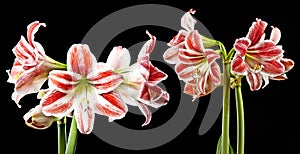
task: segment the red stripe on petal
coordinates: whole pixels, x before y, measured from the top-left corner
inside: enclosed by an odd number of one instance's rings
[[[167,104],[169,100],[169,94],[161,88],[158,86],[151,86],[147,87],[149,88],[148,90],[150,94],[151,100],[148,105],[153,107],[156,108],[160,107]]]
[[[151,100],[151,96],[149,92],[149,85],[147,84],[143,84],[143,86],[140,91],[140,93],[138,97],[139,100],[144,100],[141,102],[147,102]]]
[[[201,36],[198,32],[197,30],[193,30],[195,31],[191,31],[190,34],[189,32],[185,39],[185,44],[187,49],[189,49],[203,53],[204,51],[203,41]]]
[[[247,66],[245,62],[241,56],[242,55],[236,54],[232,60],[231,65],[231,67],[232,71],[236,73],[237,74],[242,75],[246,75],[247,71]]]
[[[216,61],[216,59],[220,58],[220,55],[217,53],[212,49],[205,49],[205,51],[206,59],[207,59],[209,64],[211,64]]]
[[[249,31],[246,37],[250,39],[251,41],[251,46],[252,46],[258,43],[261,39],[263,35],[267,25],[268,24],[260,19],[256,19],[256,22],[253,22],[251,28],[250,26]]]
[[[274,61],[269,61],[264,63],[263,65],[262,72],[266,73],[267,74],[272,77],[275,76],[283,74],[285,72],[285,68],[284,65],[277,60],[272,60]]]
[[[180,79],[185,81],[189,81],[193,79],[194,75],[196,75],[197,70],[196,70],[195,66],[186,64],[179,63],[175,65],[175,71],[177,74],[179,78]]]
[[[86,76],[93,71],[96,67],[96,63],[97,63],[96,59],[92,53],[91,53],[89,48],[88,45],[82,44],[75,44],[70,47],[70,48],[67,55],[67,64],[68,70],[84,76]]]
[[[105,72],[100,72],[96,74],[94,78],[89,78],[89,83],[93,84],[93,85],[98,91],[99,94],[109,92],[113,90],[119,86],[124,80],[122,76],[114,73],[111,71],[107,71]]]
[[[271,41],[265,41],[254,47],[249,48],[247,54],[254,57],[260,61],[272,60],[276,59],[280,57],[282,57],[284,51],[283,50],[281,46],[277,46]]]
[[[36,65],[37,63],[37,54],[33,47],[28,44],[24,37],[21,37],[20,41],[18,43],[12,50],[15,55],[23,65],[32,66]]]
[[[78,128],[79,131],[83,134],[90,134],[92,132],[94,124],[95,115],[93,109],[92,110],[89,106],[85,106],[81,103],[77,103],[79,104],[74,111],[74,115],[75,115]]]
[[[248,72],[248,75],[246,77],[247,81],[250,86],[250,88],[252,91],[259,90],[262,85],[262,78],[260,74],[258,73],[256,73]]]
[[[209,80],[211,80],[214,84],[218,85],[221,84],[221,73],[219,65],[215,62],[213,63],[212,63],[209,75]]]
[[[137,105],[138,107],[141,111],[145,117],[146,118],[144,124],[143,122],[142,126],[145,126],[149,124],[151,120],[152,116],[152,114],[148,107],[146,105],[139,102],[137,102]]]
[[[50,91],[42,98],[42,102],[41,103],[43,107],[47,106],[52,104],[59,99],[66,96],[68,94],[60,92],[56,90],[52,90],[54,91]]]
[[[285,68],[285,72],[287,72],[291,70],[294,66],[295,62],[293,60],[286,58],[281,58],[280,61],[284,66]]]
[[[235,51],[240,54],[244,56],[245,55],[247,51],[249,46],[250,46],[251,41],[249,39],[245,38],[241,38],[236,40],[235,39],[234,47]]]
[[[46,24],[44,23],[39,23],[39,21],[34,21],[36,22],[33,22],[27,26],[27,36],[28,40],[32,47],[33,45],[34,47],[34,36],[35,34],[38,30],[40,26],[46,27]]]
[[[168,75],[156,67],[151,64],[150,65],[150,70],[149,74],[148,83],[151,85],[155,85],[166,79]]]
[[[66,71],[55,70],[51,71],[48,77],[49,77],[49,87],[51,87],[58,90],[62,92],[68,92],[73,89],[76,85],[75,84],[77,83],[77,79],[67,72],[67,71]]]
[[[176,35],[172,38],[173,39],[169,41],[168,45],[171,46],[175,46],[183,42],[184,42],[185,38],[187,34],[187,32],[183,30],[180,30],[177,35]]]

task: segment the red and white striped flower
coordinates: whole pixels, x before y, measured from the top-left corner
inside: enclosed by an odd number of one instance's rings
[[[280,80],[285,79],[286,77],[285,73],[291,69],[294,65],[294,63],[291,59],[283,58],[284,51],[281,45],[277,45],[280,39],[281,35],[280,30],[276,27],[272,27],[272,31],[269,39],[265,39],[265,30],[267,26],[267,22],[263,21],[260,19],[256,19],[256,20],[249,29],[248,34],[244,37],[237,39],[234,44],[234,48],[236,52],[232,60],[231,67],[233,72],[238,75],[245,75],[250,86],[250,90],[258,90],[261,88],[263,79],[265,82],[264,88],[269,82],[269,79]]]
[[[45,94],[41,100],[41,104],[43,112],[46,116],[52,116],[60,118],[67,116],[72,112],[77,122],[77,126],[80,132],[84,134],[90,134],[93,128],[95,113],[109,117],[110,121],[124,117],[127,111],[127,106],[123,103],[121,99],[114,90],[123,82],[123,77],[115,73],[111,70],[105,69],[105,67],[98,67],[96,59],[87,45],[81,44],[73,44],[70,48],[67,54],[67,71],[59,70],[54,70],[49,73],[49,91]]]
[[[169,100],[169,94],[161,88],[158,84],[167,78],[167,74],[160,70],[151,63],[150,59],[150,55],[154,48],[156,39],[154,36],[147,32],[150,38],[144,45],[140,51],[138,57],[137,62],[131,65],[130,64],[131,58],[129,52],[126,48],[119,47],[115,47],[111,52],[106,62],[110,67],[112,69],[119,74],[123,76],[124,80],[120,86],[118,86],[117,91],[126,104],[138,107],[144,115],[146,119],[143,126],[149,124],[151,117],[151,112],[148,107],[149,106],[156,108],[166,105]]]
[[[9,76],[7,82],[15,84],[15,90],[12,95],[12,99],[17,103],[18,107],[22,107],[19,104],[19,100],[26,95],[29,94],[38,92],[44,83],[47,79],[49,72],[54,69],[64,69],[65,65],[58,62],[52,59],[46,55],[43,48],[41,44],[35,41],[34,40],[35,34],[38,30],[40,26],[46,27],[45,23],[41,23],[36,20],[27,26],[27,41],[22,35],[20,40],[17,44],[12,50],[16,57],[13,64],[12,68],[10,70],[6,70]]]
[[[184,93],[191,95],[194,99],[199,97],[204,96],[210,93],[221,84],[221,73],[220,68],[216,61],[221,56],[216,51],[212,49],[208,49],[204,48],[202,37],[197,30],[193,30],[187,35],[185,39],[185,48],[179,48],[178,58],[179,62],[175,66],[175,70],[179,78],[179,79],[183,80],[186,84],[184,88]]]

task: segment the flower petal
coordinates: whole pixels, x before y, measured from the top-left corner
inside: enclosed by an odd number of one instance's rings
[[[250,47],[251,40],[250,40],[247,38],[239,38],[241,39],[236,39],[234,44],[234,48],[237,53],[237,54],[241,54],[242,56],[246,56],[245,55],[247,52],[249,45]]]
[[[247,73],[247,66],[242,56],[238,54],[235,54],[235,55],[232,60],[231,64],[231,68],[233,72],[239,75],[246,75]]]
[[[69,49],[68,53],[67,54],[67,70],[81,75],[86,76],[94,71],[96,67],[97,61],[95,57],[91,52],[87,44],[73,44]]]
[[[149,85],[156,85],[162,81],[166,79],[167,79],[168,75],[156,67],[150,63],[150,66],[148,82]]]
[[[193,50],[185,49],[179,49],[178,58],[178,59],[181,63],[188,64],[197,64],[204,60],[206,60],[206,58],[204,54],[205,53],[198,52]]]
[[[100,94],[112,91],[113,90],[119,86],[123,81],[123,77],[122,76],[117,74],[110,70],[106,70],[108,71],[101,72],[97,72],[90,77],[90,74],[87,78],[89,81],[89,83],[93,84],[93,85],[97,90],[99,94]]]
[[[263,64],[262,72],[267,74],[267,75],[272,77],[280,75],[284,73],[285,72],[285,68],[283,64],[279,62],[281,61],[277,60],[271,60],[273,61],[268,61]]]
[[[166,44],[169,46],[178,46],[178,45],[183,43],[187,34],[187,31],[183,30],[179,30],[178,34],[173,37],[172,40],[171,40]]]
[[[36,22],[33,22],[27,26],[27,36],[29,43],[33,48],[34,44],[34,36],[35,34],[38,30],[40,26],[46,27],[46,24],[45,23],[41,23],[38,21],[34,21]]]
[[[222,84],[221,83],[221,73],[219,65],[215,62],[211,64],[211,68],[209,74],[209,80],[210,80],[216,85]]]
[[[270,36],[270,40],[274,42],[276,44],[280,41],[281,35],[281,31],[276,27],[271,26],[272,28],[271,35]]]
[[[67,71],[55,70],[54,70],[50,72],[48,77],[49,79],[49,87],[53,89],[55,89],[61,92],[68,93],[74,89],[81,78],[82,77],[78,74]]]
[[[77,125],[78,130],[83,134],[89,134],[91,133],[93,129],[95,116],[94,111],[88,103],[86,99],[76,99],[74,100],[76,105],[74,107],[74,115],[76,119]]]
[[[201,53],[205,52],[204,51],[204,47],[203,42],[201,35],[198,32],[198,30],[194,30],[190,32],[189,32],[185,39],[185,44],[186,48],[192,50],[197,51]]]
[[[17,58],[15,58],[15,60],[11,69],[12,70],[6,70],[6,73],[7,71],[9,77],[7,81],[8,83],[12,83],[15,84],[17,80],[20,76],[25,70],[24,71],[23,67]]]
[[[295,62],[293,60],[286,58],[281,58],[280,61],[284,66],[285,68],[285,72],[287,72],[291,70],[294,66]]]
[[[73,110],[74,98],[74,94],[72,93],[68,94],[60,92],[56,90],[50,90],[41,100],[41,104],[43,112],[46,116],[53,116],[61,118],[67,115]]]
[[[283,56],[284,51],[283,50],[281,46],[276,46],[274,43],[274,42],[266,40],[259,44],[258,44],[254,47],[249,48],[249,50],[247,52],[248,55],[246,56],[250,56],[255,58],[259,60],[260,61],[267,61],[277,59]]]
[[[195,18],[194,20],[191,14],[195,14],[196,11],[192,9],[191,9],[183,15],[181,19],[181,27],[182,27],[188,31],[190,31],[194,30],[194,27],[196,23],[196,22]]]
[[[106,64],[108,64],[109,65],[111,70],[117,70],[119,69],[128,67],[130,64],[131,58],[128,50],[127,49],[120,46],[116,47],[114,47],[110,53],[107,59]]]
[[[47,79],[48,75],[48,68],[44,67],[41,62],[41,64],[40,65],[35,67],[36,68],[31,68],[31,69],[24,72],[21,75],[18,79],[15,84],[15,91],[20,94],[26,94],[35,93],[39,91],[44,83]]]
[[[175,70],[180,80],[187,81],[193,80],[194,78],[195,73],[196,75],[196,70],[195,66],[191,65],[189,65],[181,63],[177,63],[175,66]]]
[[[258,73],[248,72],[248,73],[246,77],[247,81],[250,86],[250,88],[252,91],[259,90],[261,88],[262,84],[262,78],[260,74]]]
[[[205,49],[204,53],[205,51],[206,60],[207,58],[208,62],[210,65],[214,62],[219,58],[220,58],[220,54],[216,53],[213,49]]]
[[[150,38],[143,46],[140,51],[138,57],[138,59],[142,58],[146,56],[149,56],[152,52],[155,46],[156,38],[156,37],[152,35],[147,31],[146,32],[146,33]]]
[[[21,38],[19,42],[17,44],[12,50],[14,54],[18,59],[21,64],[24,65],[29,66],[33,66],[37,65],[37,50],[35,50],[33,46],[32,46],[27,42],[23,36],[21,36]]]
[[[127,106],[123,102],[119,95],[118,94],[114,92],[108,92],[110,93],[100,94],[102,95],[97,95],[98,99],[98,101],[95,105],[95,109],[96,113],[109,117],[109,120],[112,121],[116,119],[120,119],[124,117],[128,110]]]
[[[143,103],[137,102],[137,105],[139,109],[140,109],[142,113],[145,117],[146,118],[144,124],[143,122],[142,126],[145,126],[149,124],[151,120],[152,116],[152,114],[148,107],[144,104]]]
[[[250,26],[249,31],[246,37],[251,40],[251,46],[255,45],[256,44],[260,41],[264,34],[264,32],[267,26],[267,24],[264,20],[263,22],[262,20],[257,18],[256,21],[257,22],[253,22],[251,28]]]
[[[166,62],[170,64],[176,64],[178,62],[178,58],[177,58],[179,50],[180,49],[176,46],[174,46],[169,48],[164,52],[163,57]]]

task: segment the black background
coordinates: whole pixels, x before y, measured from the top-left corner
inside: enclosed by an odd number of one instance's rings
[[[26,26],[36,20],[46,23],[47,28],[40,28],[35,39],[43,45],[47,55],[59,61],[65,62],[67,51],[72,44],[81,42],[87,31],[97,22],[109,14],[126,7],[141,4],[165,4],[183,10],[193,8],[197,11],[194,16],[202,22],[210,31],[214,38],[224,43],[225,47],[230,49],[236,38],[245,36],[252,22],[257,18],[267,21],[271,25],[277,26],[282,31],[282,37],[279,43],[285,50],[285,57],[293,59],[296,66],[287,74],[289,79],[284,81],[272,81],[265,89],[253,92],[249,90],[248,84],[244,81],[243,91],[245,112],[245,154],[270,154],[274,153],[299,154],[300,137],[299,130],[299,100],[297,96],[299,96],[299,67],[298,63],[300,56],[298,21],[299,19],[297,6],[294,2],[284,1],[277,3],[270,1],[226,1],[220,2],[199,0],[183,1],[132,1],[112,0],[111,3],[81,1],[80,3],[71,2],[66,5],[56,2],[44,2],[34,3],[28,2],[24,4],[18,3],[2,5],[1,14],[1,29],[0,64],[1,97],[1,150],[10,153],[46,153],[52,154],[57,153],[57,140],[55,124],[45,130],[35,130],[26,126],[22,118],[27,111],[38,103],[35,94],[24,97],[21,101],[22,108],[20,110],[10,98],[13,91],[13,85],[6,82],[8,77],[5,70],[10,69],[14,60],[14,56],[11,50],[19,40],[21,35],[26,35]],[[147,152],[166,152],[180,150],[208,154],[215,153],[216,145],[221,132],[221,116],[207,133],[201,136],[198,135],[198,129],[208,104],[209,96],[200,100],[197,113],[188,127],[178,136],[169,143],[153,149],[137,151],[122,149],[106,143],[93,134],[85,135],[79,134],[76,152],[77,154],[90,153],[119,152],[130,152],[134,153]],[[149,39],[144,33],[146,29],[150,30],[159,40],[168,41],[176,32],[169,30],[167,34],[164,28],[152,26],[135,28],[123,33],[107,45],[104,52],[109,52],[114,45],[129,46],[139,41]],[[172,116],[178,105],[176,99],[181,95],[177,87],[173,87],[176,77],[171,70],[160,63],[153,63],[168,73],[172,77],[164,83],[170,88],[170,93],[175,94],[167,106],[160,111],[154,114],[151,123],[145,129],[158,126]],[[119,123],[137,130],[145,118],[130,115],[118,121]],[[230,135],[231,143],[235,150],[236,128],[235,106],[232,102]],[[4,8],[9,9],[4,12]],[[234,95],[232,90],[232,99]]]

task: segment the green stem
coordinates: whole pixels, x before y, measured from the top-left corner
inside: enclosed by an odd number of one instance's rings
[[[57,121],[57,125],[58,137],[58,154],[63,154],[65,153],[66,143],[66,117],[63,118]]]
[[[236,105],[237,117],[237,128],[238,132],[237,137],[237,154],[244,154],[244,141],[245,141],[244,137],[245,132],[244,131],[245,127],[244,126],[244,112],[243,101],[241,87],[241,79],[239,78],[237,82],[237,84],[235,88]]]
[[[67,146],[66,150],[66,154],[74,154],[75,152],[77,141],[77,125],[75,117],[73,116],[71,125],[69,135]]]
[[[223,64],[224,71],[224,75],[223,82],[224,80],[223,93],[223,103],[222,122],[222,133],[221,154],[229,154],[230,141],[229,138],[229,128],[230,110],[230,63],[226,63],[226,60]]]

